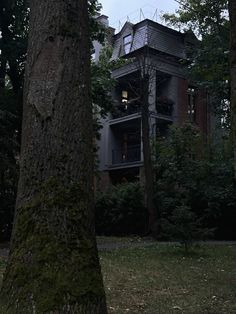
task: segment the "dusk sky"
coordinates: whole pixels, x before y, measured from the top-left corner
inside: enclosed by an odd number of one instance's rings
[[[124,24],[127,20],[127,15],[130,21],[135,23],[139,21],[141,16],[141,19],[146,18],[157,20],[158,22],[162,22],[159,17],[161,13],[168,12],[174,13],[177,8],[178,10],[178,3],[173,0],[100,0],[99,2],[102,4],[103,8],[101,12],[109,17],[110,26],[114,27],[118,32],[120,25]]]

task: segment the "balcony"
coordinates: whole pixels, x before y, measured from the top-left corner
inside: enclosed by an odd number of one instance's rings
[[[112,114],[113,119],[115,119],[127,116],[140,112],[140,104],[137,102],[133,102],[131,103],[122,103],[116,106],[113,113]]]
[[[157,99],[156,108],[157,114],[160,114],[166,116],[171,117],[173,112],[173,108],[174,102],[170,99],[166,97],[160,97]]]
[[[134,145],[132,146],[128,146],[127,149],[118,149],[112,150],[112,165],[115,165],[125,163],[137,162],[141,160],[141,146],[139,145]]]

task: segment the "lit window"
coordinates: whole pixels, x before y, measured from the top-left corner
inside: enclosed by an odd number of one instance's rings
[[[123,38],[123,45],[124,51],[126,54],[130,52],[132,40],[132,35],[130,34],[124,37]]]
[[[128,91],[123,90],[122,93],[122,99],[121,100],[124,105],[125,105],[125,109],[129,108],[128,107],[127,102],[128,104]]]
[[[127,104],[128,100],[128,91],[122,91],[122,102],[126,102]]]

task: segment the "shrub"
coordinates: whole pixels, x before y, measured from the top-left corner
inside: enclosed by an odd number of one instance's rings
[[[225,139],[220,142],[207,144],[205,139],[201,135],[196,126],[186,124],[181,127],[170,127],[168,138],[161,138],[155,144],[155,161],[154,165],[155,173],[155,202],[157,207],[161,222],[166,219],[174,219],[177,209],[183,205],[188,206],[188,210],[198,218],[202,218],[202,223],[210,229],[216,229],[215,235],[217,239],[224,239],[231,240],[235,239],[236,207],[236,191],[234,179],[232,151],[232,145]]]
[[[143,191],[139,183],[126,183],[111,187],[107,192],[103,193],[98,193],[96,196],[95,208],[96,212],[96,230],[97,234],[102,235],[129,235],[134,234],[139,235],[144,233],[146,225],[146,211],[143,203],[144,195]]]
[[[204,227],[203,223],[204,217],[199,218],[194,212],[192,212],[190,207],[186,205],[182,205],[175,208],[170,216],[161,220],[162,232],[162,236],[166,236],[166,239],[177,241],[181,243],[184,246],[186,253],[190,248],[196,241],[205,240],[213,235],[214,230]]]

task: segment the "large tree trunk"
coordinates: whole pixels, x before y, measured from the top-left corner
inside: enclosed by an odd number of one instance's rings
[[[231,113],[232,117],[231,122],[231,126],[233,142],[234,150],[234,176],[236,180],[236,1],[234,0],[229,0],[229,4],[230,24],[230,61],[231,83],[231,97],[230,101],[231,105]]]
[[[89,35],[87,0],[49,0],[41,1],[31,0],[30,32],[24,96],[21,167],[14,226],[10,254],[0,297],[0,313],[20,314],[45,313],[106,313],[105,297],[96,246],[94,227],[93,198],[93,173],[92,116],[89,91],[90,87],[89,74],[90,70]]]

